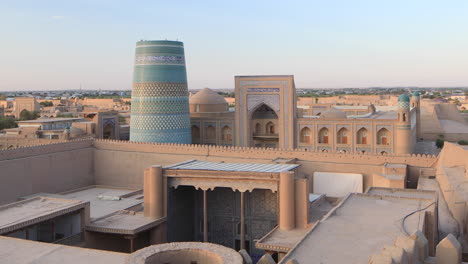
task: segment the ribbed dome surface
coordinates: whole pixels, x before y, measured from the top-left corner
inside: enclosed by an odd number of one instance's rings
[[[208,88],[205,88],[198,92],[194,95],[190,97],[189,102],[191,104],[227,104],[227,101],[220,95],[216,92]]]
[[[321,118],[328,119],[345,119],[347,118],[346,113],[340,110],[332,108],[333,109],[327,110],[321,113]]]

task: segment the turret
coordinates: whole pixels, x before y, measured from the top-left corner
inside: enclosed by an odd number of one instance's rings
[[[395,134],[395,154],[408,154],[412,152],[411,132],[410,111],[410,98],[407,94],[403,94],[398,97],[398,119],[396,123]]]
[[[421,128],[420,109],[420,93],[416,91],[416,92],[413,93],[411,99],[411,108],[414,108],[416,119],[416,136],[417,140],[420,140],[422,138],[421,135]]]

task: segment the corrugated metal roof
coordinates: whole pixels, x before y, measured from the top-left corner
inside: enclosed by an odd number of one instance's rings
[[[172,169],[195,170],[199,170],[222,171],[232,171],[253,172],[276,173],[293,170],[301,165],[298,164],[270,164],[248,163],[225,163],[211,162],[195,160],[191,160],[189,161],[165,167],[165,169]]]

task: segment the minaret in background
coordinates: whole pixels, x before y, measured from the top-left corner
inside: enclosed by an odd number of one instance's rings
[[[398,120],[396,124],[395,135],[396,140],[395,151],[396,154],[408,154],[412,153],[411,129],[410,108],[410,97],[406,94],[401,94],[398,99]]]
[[[187,78],[183,42],[175,41],[159,40],[161,41],[137,41],[136,46],[131,107],[130,141],[191,144],[191,138]]]

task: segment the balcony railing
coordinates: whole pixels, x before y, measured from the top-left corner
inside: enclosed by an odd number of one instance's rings
[[[263,138],[278,138],[279,136],[278,134],[274,134],[260,133],[254,133],[253,135],[254,137]]]

